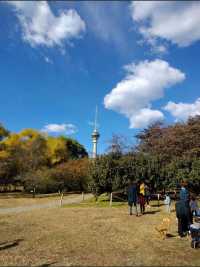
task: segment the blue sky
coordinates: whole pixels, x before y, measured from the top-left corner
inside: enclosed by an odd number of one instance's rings
[[[91,134],[93,127],[90,122],[94,121],[95,106],[98,105],[100,129],[99,152],[103,153],[108,145],[107,141],[111,139],[112,134],[121,134],[131,138],[139,131],[158,120],[162,120],[168,123],[185,120],[190,116],[200,115],[200,106],[199,91],[200,77],[199,73],[200,67],[200,2],[195,1],[173,2],[154,1],[150,2],[141,1],[133,2],[74,2],[70,1],[44,2],[0,2],[0,73],[1,81],[0,120],[9,130],[17,132],[25,128],[33,128],[55,134],[66,134],[76,139],[86,147],[91,152]]]

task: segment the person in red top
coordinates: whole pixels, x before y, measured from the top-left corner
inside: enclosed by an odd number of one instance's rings
[[[140,185],[139,188],[140,189],[139,196],[139,201],[141,214],[144,214],[145,210],[145,185],[143,180],[142,180]]]

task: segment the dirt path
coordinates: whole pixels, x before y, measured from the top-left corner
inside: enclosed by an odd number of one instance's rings
[[[39,209],[43,209],[60,207],[60,199],[56,200],[41,204],[27,205],[15,207],[4,208],[0,208],[0,214],[18,213],[23,212]],[[62,204],[73,204],[80,203],[82,200],[82,194],[76,196],[70,197],[72,196],[65,196],[62,201]],[[92,197],[92,194],[85,194],[84,197],[85,201],[86,200]]]

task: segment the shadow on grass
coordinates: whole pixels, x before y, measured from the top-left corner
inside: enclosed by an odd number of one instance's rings
[[[46,263],[43,264],[38,266],[39,267],[47,267],[52,265],[53,264],[57,263],[55,260],[54,262]]]
[[[24,240],[22,239],[18,239],[13,241],[8,241],[1,243],[0,244],[0,251],[3,250],[4,250],[20,245],[18,244]]]
[[[167,233],[166,236],[168,238],[173,238],[178,236],[176,235],[172,235],[174,234]]]
[[[155,214],[161,211],[160,208],[159,210],[151,211],[145,211],[144,215],[147,214]]]
[[[156,204],[151,204],[151,207],[160,207],[165,205],[162,203],[158,204],[160,205]]]

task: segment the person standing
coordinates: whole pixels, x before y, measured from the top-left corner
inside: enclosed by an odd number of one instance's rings
[[[147,208],[150,208],[149,202],[150,200],[150,190],[148,185],[146,183],[145,185],[145,199],[147,206]]]
[[[142,180],[139,187],[140,191],[139,193],[143,195],[144,197],[145,193],[145,185],[143,180]]]
[[[189,201],[190,203],[190,196],[189,192],[187,188],[187,182],[183,181],[181,184],[181,188],[179,196],[181,201],[183,201],[185,204],[187,212],[188,228],[191,223],[192,225],[192,214],[190,208]]]
[[[165,204],[166,212],[170,213],[170,212],[171,208],[170,210],[171,204],[171,199],[168,193],[166,193],[164,203]]]
[[[178,220],[178,233],[180,237],[184,237],[187,234],[188,230],[188,207],[187,207],[185,202],[181,200],[178,200],[175,205],[176,212],[176,216]]]
[[[186,183],[182,183],[181,186],[180,194],[179,195],[179,199],[176,203],[175,205],[176,211],[176,216],[178,220],[178,233],[180,237],[184,237],[187,233],[189,229],[190,220],[190,216],[189,199],[189,193],[187,189],[186,188]]]
[[[192,197],[191,195],[190,203],[189,201],[191,215],[192,219],[192,224],[193,222],[193,217],[196,216],[197,216],[198,208],[198,204],[194,195]]]
[[[144,214],[145,210],[145,185],[143,181],[141,181],[139,189],[140,189],[139,192],[139,201],[141,214]]]
[[[128,200],[129,210],[129,214],[132,215],[132,209],[134,205],[135,211],[135,215],[138,216],[137,205],[137,184],[131,180],[129,181],[128,192]]]

